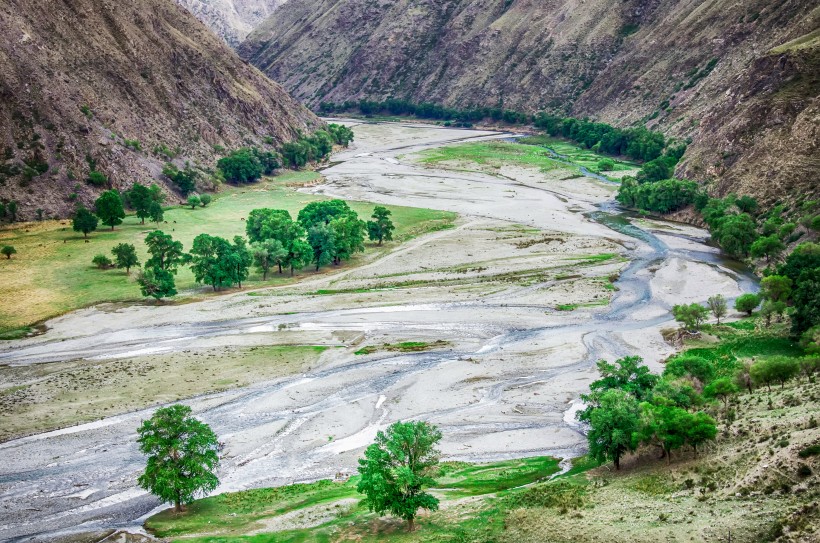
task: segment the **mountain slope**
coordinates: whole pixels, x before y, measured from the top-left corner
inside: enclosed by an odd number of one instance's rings
[[[225,40],[230,46],[235,47],[255,28],[265,20],[275,9],[288,0],[176,0],[179,4],[185,7],[214,32]]]
[[[240,46],[239,54],[279,81],[297,97],[315,105],[324,100],[338,102],[350,99],[398,97],[453,106],[483,105],[530,111],[548,110],[578,117],[589,116],[621,126],[643,123],[672,135],[694,139],[678,173],[713,182],[716,194],[742,189],[770,202],[783,196],[783,189],[792,194],[816,191],[818,98],[820,94],[817,29],[820,24],[820,6],[809,0],[787,0],[775,6],[765,0],[669,0],[609,2],[602,0],[399,0],[379,3],[368,0],[290,0],[287,10],[278,10]],[[793,39],[799,46],[776,49]]]
[[[38,207],[46,217],[68,215],[78,202],[89,205],[102,188],[85,182],[92,165],[110,179],[110,187],[125,188],[136,182],[157,179],[163,163],[171,156],[181,163],[188,159],[206,168],[214,165],[216,145],[229,149],[265,141],[283,142],[321,125],[321,121],[260,72],[242,62],[221,40],[206,29],[195,17],[169,0],[142,0],[131,2],[84,0],[8,0],[0,4],[0,150],[0,199],[20,201],[20,218],[33,218]]]

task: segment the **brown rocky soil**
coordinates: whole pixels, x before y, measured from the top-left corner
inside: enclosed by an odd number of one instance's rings
[[[246,38],[249,33],[266,19],[270,14],[288,0],[175,0],[190,11],[208,27],[227,42],[231,47],[236,47]]]
[[[159,179],[163,163],[171,157],[182,166],[187,159],[205,169],[213,167],[220,147],[230,149],[266,141],[278,144],[319,126],[322,122],[257,70],[244,62],[192,15],[169,0],[142,0],[135,2],[80,0],[8,0],[0,5],[0,140],[0,199],[20,201],[20,219],[33,219],[39,207],[45,217],[68,215],[78,202],[90,205],[102,188],[88,185],[89,159],[109,178],[111,187],[125,189],[135,182],[159,181],[175,199],[170,186]],[[139,143],[139,151],[128,147],[126,140]]]
[[[765,0],[742,0],[738,2],[687,0],[626,1],[615,4],[601,0],[400,0],[388,3],[363,0],[293,0],[276,12],[239,47],[240,54],[280,82],[297,97],[314,106],[322,102],[364,98],[380,100],[391,96],[461,107],[472,104],[532,111],[545,110],[580,117],[589,116],[621,126],[645,124],[673,136],[693,139],[677,173],[710,184],[714,194],[723,195],[732,191],[752,194],[766,202],[816,196],[820,152],[818,131],[820,74],[820,8],[810,0],[789,0],[775,5]]]

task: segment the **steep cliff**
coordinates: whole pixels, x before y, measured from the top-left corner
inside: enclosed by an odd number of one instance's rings
[[[716,194],[742,190],[768,201],[818,190],[818,61],[820,6],[809,0],[789,0],[775,5],[765,0],[627,0],[617,3],[595,0],[291,0],[286,9],[278,10],[240,46],[239,54],[279,81],[297,97],[310,104],[359,98],[382,99],[390,96],[450,105],[491,105],[532,112],[543,110],[581,117],[588,116],[622,126],[642,124],[693,141],[677,172],[711,184]]]
[[[221,37],[232,47],[238,46],[247,36],[254,29],[266,19],[275,9],[288,0],[175,0],[190,11],[215,33]]]
[[[213,166],[220,145],[227,149],[264,142],[281,143],[321,125],[321,121],[260,72],[245,63],[192,15],[169,0],[142,0],[127,2],[88,0],[8,0],[0,4],[0,178],[0,199],[19,201],[21,219],[34,218],[38,208],[43,216],[66,216],[79,202],[89,205],[99,192],[107,187],[126,188],[136,181],[158,180],[163,163],[172,157],[180,163],[187,159],[206,168]],[[95,186],[85,181],[92,167],[110,179],[104,186]]]

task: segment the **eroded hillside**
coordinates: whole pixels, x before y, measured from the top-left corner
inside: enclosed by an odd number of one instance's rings
[[[185,7],[231,46],[236,47],[246,38],[249,33],[261,23],[278,7],[288,0],[176,0],[179,4]]]
[[[499,106],[530,112],[545,110],[581,117],[590,116],[618,125],[642,124],[693,141],[677,173],[713,183],[716,195],[739,190],[769,202],[792,195],[817,192],[816,173],[820,165],[817,128],[820,117],[820,39],[818,33],[820,6],[808,0],[791,0],[775,5],[763,0],[724,1],[628,0],[615,6],[602,0],[505,0],[438,0],[375,2],[367,0],[291,0],[287,9],[276,12],[240,46],[240,53],[307,103],[396,97],[455,106],[474,105]]]
[[[92,0],[10,0],[0,4],[0,149],[0,199],[19,201],[18,219],[68,215],[78,203],[90,204],[99,192],[107,187],[126,188],[136,181],[159,180],[163,163],[172,159],[180,163],[189,160],[206,168],[213,166],[218,150],[265,142],[276,145],[320,125],[320,121],[276,84],[245,63],[192,15],[169,0],[141,0],[137,2],[100,2]],[[109,180],[96,186],[85,181],[93,168]]]

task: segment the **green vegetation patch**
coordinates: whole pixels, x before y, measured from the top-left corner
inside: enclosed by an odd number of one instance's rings
[[[355,355],[364,355],[382,351],[395,352],[418,352],[437,348],[441,348],[450,345],[449,341],[441,340],[433,342],[410,341],[391,344],[386,343],[382,345],[376,345],[366,346],[354,352]]]
[[[548,149],[563,159],[576,165],[584,167],[593,172],[604,174],[611,172],[636,171],[640,166],[633,162],[617,159],[605,154],[598,153],[568,141],[545,135],[523,137],[518,140],[521,144],[537,146]],[[607,166],[604,170],[601,166]]]
[[[549,153],[537,146],[493,141],[487,142],[468,143],[437,148],[422,152],[421,163],[433,165],[444,162],[466,161],[499,169],[504,164],[513,164],[536,167],[544,171],[563,168],[563,164],[549,157]]]
[[[543,480],[559,470],[558,464],[560,460],[550,457],[533,457],[487,464],[442,463],[440,474],[437,478],[438,486],[447,490],[449,497],[482,495],[496,493],[519,487]]]

